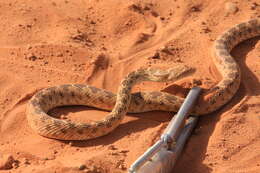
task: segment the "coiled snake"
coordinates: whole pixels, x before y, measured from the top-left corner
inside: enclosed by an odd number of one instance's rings
[[[133,85],[141,81],[156,81],[161,82],[177,80],[191,74],[195,70],[183,65],[182,65],[165,70],[161,70],[149,68],[136,70],[128,74],[122,81],[119,87],[117,95],[108,91],[90,86],[81,84],[72,84],[62,85],[44,89],[35,94],[30,100],[27,106],[26,112],[29,125],[39,134],[46,137],[64,140],[83,140],[100,137],[107,134],[116,128],[124,117],[127,112],[143,112],[155,110],[172,111],[177,111],[184,99],[167,93],[159,92],[144,92],[131,94],[130,92]],[[236,25],[219,36],[214,43],[213,48],[213,60],[218,70],[222,76],[222,80],[206,94],[203,105],[201,104],[196,105],[192,113],[196,115],[202,115],[210,113],[218,109],[229,101],[235,94],[239,87],[241,78],[241,73],[238,65],[230,54],[230,52],[234,46],[243,41],[250,38],[255,37],[260,35],[260,19],[255,19]],[[52,108],[64,105],[85,105],[106,110],[113,110],[102,120],[90,123],[79,123],[53,118],[46,113]]]

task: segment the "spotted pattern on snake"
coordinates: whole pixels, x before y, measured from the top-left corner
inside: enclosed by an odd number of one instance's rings
[[[72,84],[62,85],[44,89],[40,91],[32,97],[27,106],[26,112],[28,122],[32,129],[42,136],[63,140],[85,140],[99,137],[107,134],[114,130],[120,123],[127,112],[137,113],[157,110],[177,112],[184,99],[164,92],[142,92],[130,94],[132,86],[141,81],[154,81],[161,82],[177,80],[193,73],[195,71],[188,67],[180,65],[167,70],[145,69],[139,69],[128,74],[122,81],[116,94],[92,86],[80,84]],[[222,76],[222,80],[214,87],[204,94],[203,105],[199,102],[191,112],[195,115],[201,115],[208,114],[220,108],[228,102],[235,94],[240,86],[241,74],[239,67],[230,53],[234,46],[243,41],[260,35],[260,19],[258,18],[236,25],[219,36],[214,43],[213,48],[213,61]],[[46,113],[51,109],[63,105],[85,105],[98,108],[105,110],[113,110],[102,120],[90,123],[79,123],[53,118]]]

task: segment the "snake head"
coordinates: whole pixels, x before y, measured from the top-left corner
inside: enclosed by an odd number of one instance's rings
[[[176,81],[183,78],[188,76],[194,73],[195,71],[195,69],[187,66],[185,65],[179,65],[172,67],[165,70],[149,68],[148,70],[149,72],[149,77],[151,81],[165,82],[170,81]]]

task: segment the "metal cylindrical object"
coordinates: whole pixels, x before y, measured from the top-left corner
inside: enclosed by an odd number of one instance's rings
[[[202,88],[196,87],[191,89],[184,102],[179,110],[177,114],[171,121],[167,127],[160,140],[158,141],[151,147],[140,157],[133,163],[129,169],[129,173],[148,173],[152,172],[157,173],[164,173],[159,170],[168,167],[173,167],[175,161],[179,155],[187,139],[198,120],[198,117],[191,117],[185,127],[183,128],[185,121],[188,116],[191,109],[199,95]],[[175,148],[172,148],[172,143],[176,142]],[[167,164],[168,166],[163,165]],[[149,159],[152,158],[152,160]],[[181,136],[180,134],[181,131]]]
[[[168,126],[167,128],[167,132],[164,135],[171,139],[167,139],[175,142],[178,137],[183,126],[185,122],[185,120],[189,115],[189,113],[191,109],[198,97],[200,92],[201,92],[201,88],[197,87],[193,87],[188,94],[179,110],[172,121]]]
[[[197,122],[199,118],[197,117],[190,117],[187,122],[180,135],[174,148],[172,148],[169,150],[165,147],[160,149],[152,158],[151,160],[147,161],[144,165],[134,172],[131,173],[171,173],[178,158],[179,157],[184,146],[186,141],[190,135]]]

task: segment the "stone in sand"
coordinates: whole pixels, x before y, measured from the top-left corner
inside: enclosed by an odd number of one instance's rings
[[[227,14],[235,14],[238,10],[238,8],[236,4],[232,2],[226,2],[225,5],[225,10]]]
[[[15,161],[12,155],[8,154],[3,154],[5,155],[0,156],[0,170],[7,170],[12,168],[13,167],[12,165]]]

